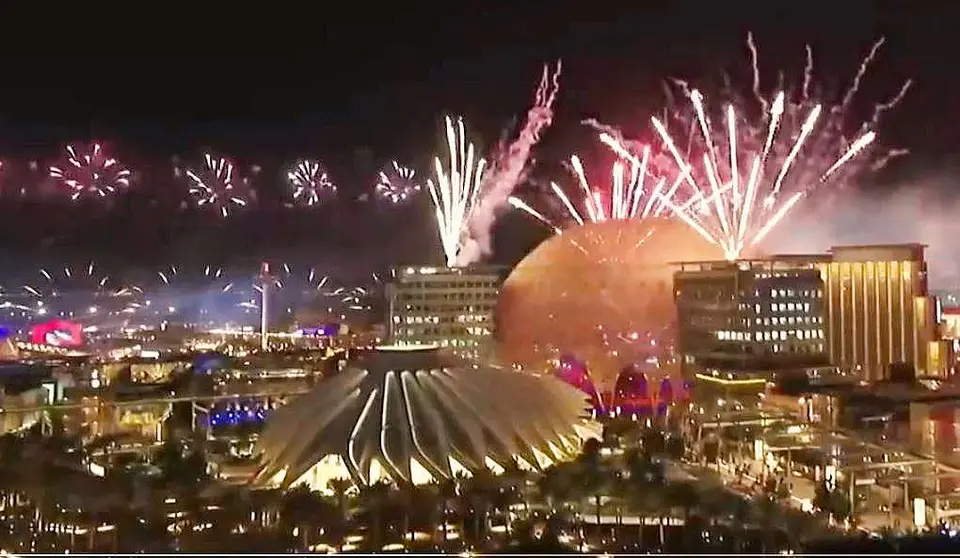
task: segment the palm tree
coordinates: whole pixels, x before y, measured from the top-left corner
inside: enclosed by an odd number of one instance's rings
[[[427,485],[415,485],[411,484],[401,488],[401,499],[404,524],[404,536],[410,535],[413,531],[436,532],[439,518],[441,518],[443,506],[443,498],[439,491],[439,486],[435,484]]]
[[[642,435],[643,452],[652,457],[652,456],[662,454],[665,449],[665,438],[663,433],[660,429],[654,428],[647,428]]]
[[[689,482],[679,482],[668,485],[667,497],[669,502],[674,506],[682,509],[685,522],[689,519],[695,507],[697,506],[701,498],[701,494],[693,484]]]
[[[540,495],[549,506],[554,509],[568,501],[572,495],[572,489],[574,485],[574,481],[571,469],[569,465],[565,464],[563,465],[556,465],[545,470],[538,480],[538,488]]]
[[[743,499],[738,497],[730,502],[730,509],[734,525],[732,531],[735,537],[733,544],[733,551],[738,553],[742,551],[743,535],[750,521],[752,509]]]
[[[438,504],[441,509],[440,517],[441,525],[442,541],[445,545],[448,541],[448,514],[451,502],[457,497],[457,485],[455,481],[443,479],[437,484]]]
[[[479,546],[486,538],[486,526],[490,505],[499,489],[499,485],[496,479],[489,470],[483,469],[478,471],[466,482],[466,490],[461,492],[466,498],[473,511],[475,541]]]
[[[333,496],[339,517],[339,524],[340,530],[337,531],[337,547],[338,551],[342,550],[343,533],[339,533],[342,527],[346,525],[348,521],[350,512],[350,497],[349,493],[355,486],[352,480],[348,479],[335,479],[330,480],[327,486],[333,492]]]
[[[597,529],[597,537],[601,537],[602,526],[601,522],[603,497],[612,484],[611,470],[604,466],[599,457],[584,452],[577,462],[579,467],[577,484],[583,494],[589,497],[593,500]]]
[[[295,526],[300,533],[302,550],[307,552],[311,547],[311,535],[315,529],[317,516],[322,514],[325,510],[327,503],[321,494],[304,485],[300,485],[286,493],[281,504],[281,524],[288,526]]]
[[[525,513],[529,513],[529,494],[527,489],[529,476],[528,472],[521,469],[515,461],[508,464],[508,465],[500,476],[502,486],[508,488],[515,493],[519,500],[523,505]]]
[[[374,551],[379,551],[382,547],[382,540],[383,518],[384,512],[389,504],[389,500],[391,485],[386,482],[378,482],[362,488],[360,491],[360,499],[363,503],[363,507],[369,516],[369,524],[370,541]]]
[[[773,542],[773,533],[778,528],[781,509],[779,505],[774,498],[767,494],[761,494],[754,498],[754,507],[762,532],[762,547],[764,552],[768,551],[771,543]]]
[[[646,517],[650,514],[661,518],[659,530],[660,546],[664,543],[664,532],[662,519],[664,509],[669,507],[669,502],[667,498],[667,486],[662,462],[650,460],[646,455],[637,452],[633,452],[625,457],[629,476],[625,481],[623,492],[628,495],[632,507],[638,513],[640,520],[639,534],[641,546]]]
[[[410,527],[410,518],[412,509],[418,504],[418,493],[419,487],[409,482],[406,482],[397,486],[395,490],[390,493],[390,506],[391,516],[395,518],[398,513],[401,521],[400,536],[401,540],[405,542],[409,539]]]

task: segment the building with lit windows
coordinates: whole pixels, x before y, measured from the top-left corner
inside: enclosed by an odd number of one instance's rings
[[[395,345],[435,345],[449,348],[463,356],[476,357],[490,346],[494,324],[494,312],[507,269],[498,267],[446,268],[442,267],[408,267],[396,268],[386,292],[389,306],[388,337]]]
[[[837,246],[824,255],[781,256],[734,262],[697,262],[678,264],[673,280],[678,313],[678,346],[686,374],[719,374],[769,371],[829,364],[864,381],[888,380],[896,366],[920,377],[947,377],[954,361],[952,346],[942,339],[942,306],[929,292],[923,244]]]
[[[911,367],[917,376],[945,376],[947,372],[946,344],[940,340],[939,323],[939,304],[928,292],[925,246],[920,244],[899,244],[893,245],[845,246],[831,248],[831,259],[821,266],[829,324],[827,328],[828,349],[833,364],[856,373],[864,380],[874,381],[890,378],[890,366],[901,365]]]
[[[678,264],[674,276],[674,290],[677,307],[677,344],[684,374],[688,376],[734,378],[768,378],[773,371],[829,365],[829,355],[826,349],[824,287],[819,267],[827,256],[779,256],[774,258],[759,260],[691,262]]]

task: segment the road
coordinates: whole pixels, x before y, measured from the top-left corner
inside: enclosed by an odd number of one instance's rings
[[[193,402],[197,403],[273,397],[284,397],[305,394],[310,390],[304,389],[285,391],[273,391],[253,393],[241,393],[221,395],[213,395],[191,396],[122,400],[118,401],[96,398],[91,398],[90,402],[76,403],[66,403],[35,407],[0,407],[0,412],[9,413],[37,412],[52,409],[60,410],[81,409],[104,407],[134,407],[144,405],[167,404],[182,402]]]

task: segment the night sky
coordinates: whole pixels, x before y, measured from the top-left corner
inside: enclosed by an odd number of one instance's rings
[[[255,12],[176,11],[67,14],[50,24],[37,16],[6,19],[0,93],[0,156],[4,161],[0,207],[0,251],[7,274],[48,262],[97,260],[114,269],[151,269],[170,262],[212,262],[219,265],[248,265],[260,258],[297,261],[363,273],[397,262],[439,260],[427,197],[400,210],[363,200],[381,166],[395,158],[425,173],[439,142],[443,114],[465,115],[474,139],[489,149],[529,106],[542,63],[562,57],[564,66],[557,119],[541,143],[533,176],[556,176],[559,161],[578,151],[588,163],[608,156],[579,121],[594,116],[640,135],[647,117],[663,104],[661,80],[669,75],[687,78],[708,91],[719,88],[722,70],[746,87],[750,78],[745,36],[752,29],[759,44],[764,83],[772,89],[780,69],[793,84],[801,79],[805,42],[814,47],[818,80],[837,91],[852,77],[862,56],[879,35],[888,38],[859,96],[864,110],[895,92],[906,77],[917,82],[904,104],[883,123],[882,141],[914,151],[867,188],[892,187],[929,168],[952,168],[960,139],[960,97],[955,26],[960,9],[941,2],[773,2],[759,10],[756,2],[629,2],[551,3],[535,2],[425,3],[421,6],[304,4],[295,11],[258,3]],[[64,141],[104,141],[122,161],[137,171],[135,188],[108,207],[65,205],[50,198],[21,200],[8,192],[29,179],[28,161],[37,160],[42,170],[54,162]],[[260,192],[256,206],[227,222],[178,208],[186,185],[172,178],[173,156],[194,164],[207,149],[232,157],[244,173],[255,163],[263,169],[253,180]],[[337,199],[309,211],[282,208],[284,167],[300,155],[323,160],[341,190]],[[513,263],[545,237],[545,231],[521,216],[508,213],[498,225],[496,261]]]

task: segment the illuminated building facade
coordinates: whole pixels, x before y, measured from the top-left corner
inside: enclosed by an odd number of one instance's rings
[[[941,333],[944,338],[951,339],[960,339],[960,308],[948,308],[943,310],[942,314],[942,318],[940,323],[941,327]]]
[[[944,376],[949,365],[939,333],[939,303],[928,292],[924,246],[919,244],[847,246],[831,248],[831,259],[821,265],[828,318],[827,343],[832,363],[846,370],[852,371],[865,380],[874,381],[889,378],[891,365],[911,366],[918,376]]]
[[[779,256],[773,259],[680,263],[674,274],[674,291],[677,307],[677,343],[684,374],[688,376],[733,378],[740,377],[765,378],[777,370],[822,366],[830,363],[826,345],[824,290],[819,268],[826,256]]]
[[[330,494],[330,480],[347,478],[358,488],[386,481],[398,486],[436,482],[484,470],[496,475],[514,467],[539,472],[553,465],[576,457],[585,441],[600,437],[600,426],[587,417],[589,404],[583,393],[552,376],[528,374],[481,363],[468,364],[433,347],[393,346],[371,350],[346,366],[339,374],[324,379],[312,390],[272,413],[255,445],[260,467],[254,480],[255,485],[289,487],[301,485]]]
[[[953,466],[960,465],[958,432],[960,432],[960,395],[954,393],[953,399],[943,399],[936,401],[912,401],[909,405],[909,449],[922,456],[935,458]],[[959,480],[954,478],[953,482],[954,486]]]
[[[392,282],[387,286],[387,297],[389,306],[388,337],[395,345],[436,345],[450,348],[461,356],[476,357],[487,349],[492,339],[494,313],[506,269],[497,267],[446,268],[442,267],[402,267],[394,270]]]

